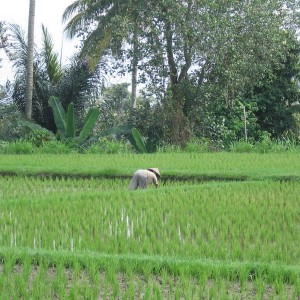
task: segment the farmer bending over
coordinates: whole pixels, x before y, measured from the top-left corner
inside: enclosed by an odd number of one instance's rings
[[[160,178],[160,172],[158,168],[150,168],[146,170],[137,170],[134,174],[132,178],[129,186],[129,190],[135,190],[139,188],[144,189],[146,189],[149,182],[154,184],[157,189],[158,185],[158,178]]]

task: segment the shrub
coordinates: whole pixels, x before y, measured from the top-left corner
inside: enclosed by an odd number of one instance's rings
[[[31,154],[35,152],[35,146],[31,143],[32,142],[19,140],[11,143],[8,143],[4,148],[4,152],[2,153],[9,154]]]
[[[18,140],[23,137],[28,133],[30,132],[30,129],[26,126],[24,126],[24,119],[22,114],[15,105],[0,105],[0,132],[1,140],[5,141],[10,142]]]
[[[26,135],[25,140],[30,142],[34,145],[38,147],[40,147],[49,142],[55,140],[55,136],[50,131],[42,130],[33,130],[33,131]]]
[[[273,145],[273,143],[270,137],[270,133],[269,135],[266,131],[262,136],[261,140],[255,144],[255,148],[256,152],[262,153],[266,153],[271,152]]]
[[[60,141],[52,140],[48,142],[43,144],[42,146],[35,149],[36,154],[37,153],[44,154],[66,154],[76,152],[71,147]]]
[[[128,144],[123,141],[118,141],[114,139],[108,140],[110,139],[102,138],[104,139],[100,139],[97,143],[92,144],[85,152],[85,153],[92,154],[101,154],[99,153],[106,154],[130,153],[133,151],[132,150]]]
[[[166,144],[157,148],[157,152],[164,153],[179,153],[183,152],[182,148],[180,146],[176,145],[168,144]]]
[[[191,153],[195,152],[199,153],[208,152],[210,151],[210,144],[208,139],[191,139],[186,145],[184,151],[187,152]]]
[[[0,139],[0,153],[3,153],[1,154],[5,153],[5,150],[7,146],[9,143],[5,141],[1,141]]]
[[[286,151],[293,152],[300,151],[300,147],[297,145],[296,141],[288,140],[271,140],[268,136],[264,136],[260,141],[254,143],[253,141],[249,142],[241,141],[232,143],[229,150],[233,152],[238,152],[243,153],[247,152],[266,153],[271,153],[269,152],[277,153],[288,152]]]
[[[252,152],[254,151],[254,147],[253,143],[244,141],[239,141],[231,144],[229,150],[233,152],[244,153]]]

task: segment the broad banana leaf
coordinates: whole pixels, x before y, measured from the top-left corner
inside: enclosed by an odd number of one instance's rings
[[[68,106],[68,108],[66,116],[66,137],[70,138],[74,138],[75,136],[75,125],[74,108],[74,104],[72,103],[71,102]]]
[[[34,123],[35,122],[30,121],[23,119],[25,120],[20,120],[20,122],[23,126],[27,127],[32,130],[35,131],[44,131],[51,135],[53,135],[53,133],[47,129],[43,127],[38,124]]]
[[[144,142],[142,139],[140,134],[136,128],[133,128],[131,131],[133,139],[134,139],[135,143],[135,145],[133,145],[139,153],[146,153],[148,152]]]
[[[98,118],[99,114],[100,113],[98,108],[90,108],[84,120],[84,126],[80,133],[78,140],[80,141],[84,141],[88,136],[93,128]]]
[[[133,127],[133,125],[128,124],[122,125],[121,125],[104,130],[99,133],[96,137],[96,139],[107,136],[112,135],[116,135],[118,139],[118,135],[119,136],[125,135],[126,137],[130,135],[131,135],[131,131]]]
[[[49,104],[52,109],[52,110],[54,117],[55,124],[57,128],[57,129],[62,136],[65,137],[66,133],[66,120],[65,122],[66,117],[65,116],[66,114],[62,106],[62,105],[58,99],[58,98],[52,96],[49,100]]]

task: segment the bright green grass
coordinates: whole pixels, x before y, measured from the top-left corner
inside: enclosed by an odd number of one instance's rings
[[[270,154],[263,154],[251,153],[247,154],[229,153],[221,152],[223,153],[203,153],[199,154],[177,153],[161,153],[137,155],[132,154],[124,155],[82,155],[78,154],[58,155],[0,155],[0,172],[12,172],[20,174],[58,174],[96,176],[104,175],[109,176],[131,176],[136,169],[151,167],[159,167],[163,176],[193,176],[223,179],[230,178],[260,179],[265,178],[300,178],[300,154],[294,153]]]

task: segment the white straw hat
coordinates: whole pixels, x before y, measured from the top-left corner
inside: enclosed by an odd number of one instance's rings
[[[161,176],[160,173],[160,172],[158,168],[148,168],[147,170],[154,172],[159,178]]]

